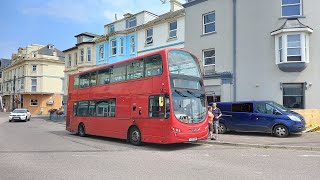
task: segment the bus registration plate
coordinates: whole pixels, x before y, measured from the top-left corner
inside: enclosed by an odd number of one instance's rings
[[[197,138],[189,138],[189,140],[190,142],[197,141]]]

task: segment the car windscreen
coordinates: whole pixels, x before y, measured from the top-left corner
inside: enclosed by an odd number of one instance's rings
[[[26,113],[28,111],[26,110],[17,109],[12,112],[14,113]]]

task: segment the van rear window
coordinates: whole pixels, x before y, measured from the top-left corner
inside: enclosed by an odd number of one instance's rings
[[[242,103],[240,104],[232,104],[232,112],[253,112],[253,103]]]

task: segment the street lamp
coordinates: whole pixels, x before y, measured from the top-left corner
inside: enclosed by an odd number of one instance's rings
[[[15,104],[15,87],[16,75],[14,75],[13,82],[13,90],[12,103],[12,112],[15,108],[14,106]]]

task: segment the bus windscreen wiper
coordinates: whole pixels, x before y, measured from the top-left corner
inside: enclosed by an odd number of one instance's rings
[[[187,92],[197,98],[200,98],[202,96],[198,96],[194,93],[188,90],[187,91]]]
[[[175,89],[175,92],[181,96],[184,97],[189,97],[185,95],[181,92]]]

